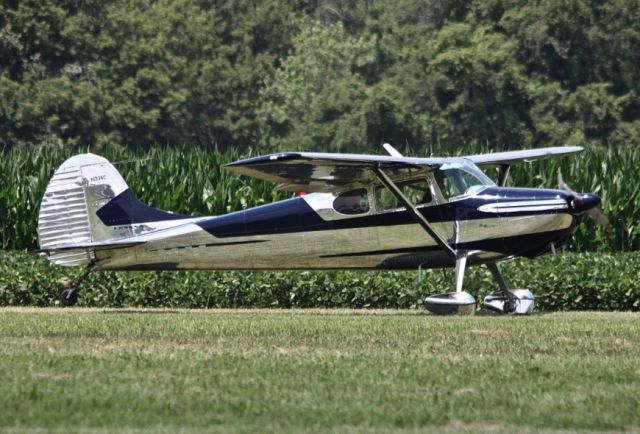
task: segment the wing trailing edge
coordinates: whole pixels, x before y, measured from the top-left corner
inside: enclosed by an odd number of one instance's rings
[[[327,192],[340,192],[380,182],[372,169],[382,169],[394,180],[404,180],[417,178],[429,171],[441,166],[446,160],[441,158],[420,158],[358,154],[316,153],[301,152],[285,152],[246,159],[230,163],[224,166],[225,169],[236,173],[279,184],[278,189],[285,191]]]
[[[463,158],[470,160],[477,165],[508,165],[519,162],[528,162],[541,159],[545,159],[563,156],[581,152],[585,149],[580,146],[565,146],[563,147],[550,147],[534,149],[502,152],[464,156]]]

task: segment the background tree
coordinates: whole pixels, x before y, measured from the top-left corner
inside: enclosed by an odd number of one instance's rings
[[[362,107],[367,98],[367,86],[358,70],[374,60],[373,40],[348,35],[340,23],[325,25],[300,22],[301,32],[293,39],[293,51],[282,63],[274,75],[273,80],[264,87],[261,96],[262,103],[258,112],[262,123],[261,135],[263,144],[276,147],[312,148],[316,144],[334,149],[366,149],[368,144],[366,118]]]
[[[387,141],[421,152],[429,146],[458,149],[471,142],[497,147],[543,146],[580,143],[595,146],[636,146],[640,140],[640,0],[585,1],[445,0],[353,1],[331,0],[296,1],[148,0],[7,0],[0,4],[0,145],[5,148],[54,145],[75,148],[175,146],[294,148],[344,150],[370,150]]]

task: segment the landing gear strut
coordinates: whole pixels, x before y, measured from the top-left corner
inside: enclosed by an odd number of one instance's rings
[[[456,287],[456,291],[448,293],[434,295],[424,298],[423,302],[426,309],[432,313],[438,315],[474,315],[476,308],[476,302],[474,297],[463,289],[463,280],[468,254],[467,252],[462,252],[456,259],[455,275]]]
[[[81,277],[76,280],[71,281],[69,286],[61,291],[59,295],[60,302],[66,307],[74,306],[77,302],[78,298],[78,289],[81,283],[85,280],[88,275],[94,268],[94,264],[92,261],[87,267],[87,268]]]
[[[499,269],[496,263],[489,263],[485,265],[490,270],[500,289],[500,292],[494,293],[486,296],[483,302],[483,306],[491,310],[505,314],[524,315],[529,314],[533,311],[534,303],[534,296],[528,289],[521,289],[509,290]]]

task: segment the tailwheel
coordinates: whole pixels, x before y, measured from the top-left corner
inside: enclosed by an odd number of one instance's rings
[[[78,298],[78,293],[75,287],[67,288],[61,291],[59,295],[60,300],[62,304],[66,307],[74,306],[77,302]]]
[[[59,293],[59,298],[63,306],[68,307],[74,306],[77,302],[78,298],[78,289],[80,285],[86,278],[93,269],[95,265],[95,262],[91,262],[83,274],[77,280],[65,279],[61,282],[67,287]]]

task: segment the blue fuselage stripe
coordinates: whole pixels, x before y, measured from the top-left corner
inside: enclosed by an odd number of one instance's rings
[[[316,231],[414,224],[415,220],[404,209],[384,213],[338,220],[323,220],[307,203],[304,199],[299,197],[202,221],[197,223],[203,229],[218,238],[263,235]],[[480,195],[444,204],[419,208],[419,210],[430,223],[496,218],[500,216],[495,212],[482,212],[477,209],[483,205],[499,203],[512,203],[516,201],[528,202],[538,200],[563,198],[564,193],[555,190],[488,188]],[[523,216],[559,213],[557,209],[533,210],[508,212],[508,216]]]

